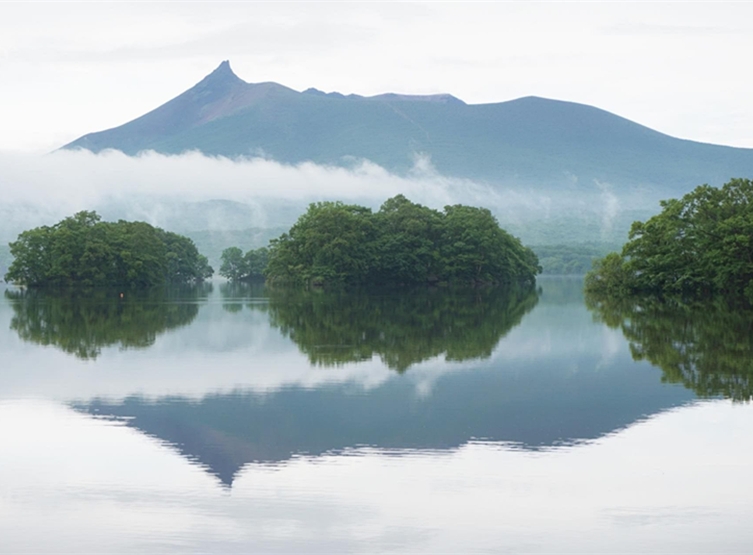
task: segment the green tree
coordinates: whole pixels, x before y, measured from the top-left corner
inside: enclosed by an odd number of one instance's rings
[[[374,226],[370,218],[371,210],[360,206],[344,204],[340,202],[320,202],[311,204],[308,209],[291,228],[289,232],[271,242],[267,275],[273,281],[295,283],[330,283],[339,284],[364,282],[367,278],[373,253]]]
[[[441,212],[418,205],[400,195],[385,202],[375,215],[367,208],[335,202],[314,203],[287,233],[271,242],[266,274],[270,281],[309,284],[412,284],[442,281],[465,283],[490,283],[533,282],[540,269],[536,255],[516,238],[504,231],[488,210],[458,205],[446,208]]]
[[[9,247],[14,258],[5,276],[6,281],[33,287],[110,286],[147,287],[166,283],[181,284],[199,282],[211,277],[213,271],[190,239],[152,226],[144,222],[103,222],[95,212],[82,211],[50,227],[44,226],[23,232]]]
[[[693,297],[715,294],[744,298],[753,303],[753,200],[753,182],[746,179],[734,179],[720,188],[702,185],[680,199],[661,201],[662,212],[644,222],[635,222],[620,256],[615,254],[596,265],[586,281],[587,288],[595,292],[601,289],[624,294],[648,294]]]
[[[52,232],[51,228],[44,226],[22,232],[16,241],[9,244],[10,250],[13,260],[5,276],[5,281],[25,284],[43,283],[47,280],[52,263],[51,241],[50,236]]]
[[[207,258],[199,253],[195,245],[191,239],[172,232],[169,232],[159,229],[158,234],[165,246],[166,279],[168,283],[178,284],[204,281],[212,276],[213,270],[209,264]]]
[[[585,286],[586,290],[592,293],[611,295],[623,295],[629,292],[627,284],[625,262],[622,256],[613,252],[600,259],[594,260],[592,271],[587,274],[585,278]]]
[[[262,280],[264,279],[269,260],[269,249],[265,247],[259,247],[261,248],[249,250],[244,256],[244,263],[247,269],[246,280]]]
[[[269,258],[269,250],[265,247],[250,250],[244,255],[240,248],[236,247],[229,247],[223,251],[221,258],[222,262],[219,274],[233,282],[248,281],[255,281],[264,280]]]
[[[237,247],[230,247],[223,250],[221,257],[221,264],[219,274],[231,281],[240,281],[248,275],[248,270],[244,255],[241,249]]]
[[[536,256],[531,250],[524,247],[519,240],[500,228],[496,219],[488,209],[455,205],[445,207],[441,255],[446,277],[451,280],[478,282],[495,282],[532,281],[541,270]]]
[[[442,215],[437,211],[412,202],[401,194],[386,201],[374,218],[377,234],[374,251],[376,271],[372,273],[373,281],[388,283],[417,283],[438,281],[440,272],[439,243],[442,231]]]

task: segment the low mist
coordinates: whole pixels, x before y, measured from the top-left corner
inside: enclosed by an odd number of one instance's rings
[[[638,194],[622,197],[616,185],[600,182],[585,184],[563,172],[562,188],[539,189],[536,185],[511,187],[503,183],[487,184],[438,174],[427,157],[417,156],[413,169],[406,175],[396,175],[368,161],[355,161],[347,167],[324,166],[308,163],[292,166],[261,158],[234,159],[206,156],[197,152],[171,156],[149,152],[132,158],[114,150],[96,154],[86,151],[58,151],[45,155],[0,154],[0,244],[4,246],[26,228],[52,224],[80,210],[96,210],[107,220],[139,220],[194,237],[198,244],[205,242],[214,250],[245,241],[243,248],[259,246],[288,228],[312,201],[336,200],[368,206],[376,210],[388,198],[401,193],[413,201],[435,208],[458,203],[489,208],[497,217],[501,225],[530,245],[592,242],[623,243],[631,221],[659,211],[657,201]]]

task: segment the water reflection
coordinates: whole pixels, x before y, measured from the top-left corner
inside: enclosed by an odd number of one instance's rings
[[[210,293],[206,288],[141,299],[8,294],[1,314],[18,336],[30,341],[32,328],[39,338],[25,345],[5,339],[7,371],[0,375],[5,397],[50,395],[83,413],[113,417],[135,430],[165,442],[229,485],[248,463],[281,464],[301,456],[318,457],[368,446],[401,454],[422,451],[450,451],[476,441],[501,442],[525,450],[541,450],[593,440],[629,426],[653,414],[690,402],[695,396],[683,387],[662,384],[650,364],[635,364],[619,333],[593,321],[582,300],[580,281],[544,282],[542,291],[489,289],[457,291],[446,289],[373,294],[271,291],[255,286],[224,285]],[[87,365],[72,357],[47,357],[35,344],[51,344],[82,357],[96,357],[103,345],[152,346],[138,351],[109,352]],[[157,340],[158,333],[183,325],[180,329]]]
[[[51,345],[82,359],[97,359],[103,347],[118,345],[124,349],[142,349],[153,345],[157,336],[165,331],[190,324],[199,312],[196,300],[206,297],[211,290],[211,283],[193,287],[152,290],[147,292],[132,292],[122,293],[116,290],[91,290],[83,292],[24,290],[6,290],[4,294],[14,312],[9,326],[25,341],[46,346]]]
[[[447,373],[436,380],[428,394],[417,394],[416,382],[401,376],[369,390],[356,389],[350,384],[320,386],[316,388],[292,387],[265,394],[242,392],[206,395],[202,400],[174,397],[152,400],[134,396],[117,402],[98,400],[72,405],[79,411],[125,419],[127,425],[175,446],[189,460],[196,461],[226,484],[231,485],[239,471],[249,463],[278,464],[302,455],[314,457],[365,446],[407,455],[418,450],[440,451],[453,450],[472,441],[502,442],[521,450],[536,451],[593,440],[629,426],[650,415],[689,402],[693,396],[682,388],[662,386],[651,368],[622,367],[608,371],[575,373],[547,364],[545,357],[515,364],[512,368],[480,367],[468,372]],[[579,362],[594,367],[598,360],[589,354]]]
[[[738,401],[749,401],[753,395],[753,311],[732,306],[721,300],[692,304],[661,302],[655,300],[617,301],[588,296],[585,301],[597,320],[612,328],[620,328],[628,342],[634,361],[646,360],[662,369],[664,382],[681,384],[703,397],[721,396]]]
[[[474,441],[499,442],[530,452],[590,441],[629,426],[653,414],[690,402],[694,394],[681,387],[662,384],[650,364],[635,365],[625,347],[615,352],[610,343],[618,334],[594,323],[583,304],[579,282],[549,282],[540,295],[529,291],[520,297],[497,295],[494,291],[461,293],[444,290],[400,297],[268,292],[255,287],[222,288],[222,310],[214,304],[228,334],[231,326],[249,329],[243,317],[261,310],[316,364],[343,364],[337,371],[327,371],[330,381],[290,383],[276,389],[256,392],[240,387],[236,391],[210,392],[199,398],[175,395],[156,399],[133,394],[121,400],[95,399],[73,405],[78,411],[124,419],[128,426],[173,445],[186,458],[196,462],[229,486],[247,464],[283,464],[300,456],[318,457],[368,446],[398,456],[423,451],[450,451]],[[261,368],[251,366],[258,353],[239,353],[247,361],[242,378],[247,385],[282,358],[265,358]],[[486,328],[484,339],[465,349],[454,348],[476,325]],[[366,386],[359,377],[377,368],[387,376]],[[396,362],[413,364],[407,372],[396,373],[383,367]],[[416,362],[439,353],[469,360],[449,362],[438,358]],[[374,352],[384,359],[384,365],[359,361]],[[316,345],[349,344],[346,349],[317,349]],[[308,367],[310,363],[301,357],[297,364]]]
[[[293,340],[314,365],[335,366],[379,357],[389,368],[401,372],[422,361],[443,355],[446,361],[459,361],[488,358],[499,342],[539,302],[535,288],[512,287],[508,288],[493,287],[476,289],[422,289],[373,292],[331,292],[269,289],[269,305],[253,304],[253,308],[268,310],[271,325]],[[227,300],[245,294],[253,296],[263,292],[251,285],[245,292],[242,286],[236,285],[220,289]],[[229,312],[238,312],[242,304],[227,301],[224,306]]]
[[[694,404],[695,394],[681,385],[662,383],[660,371],[647,362],[635,362],[621,331],[596,322],[582,301],[580,282],[543,281],[537,304],[517,324],[502,332],[489,357],[450,361],[434,356],[399,374],[379,361],[387,350],[377,344],[372,361],[338,362],[336,367],[311,365],[308,352],[295,339],[300,323],[292,321],[286,338],[268,320],[285,303],[309,303],[303,314],[327,314],[326,297],[272,299],[261,289],[218,288],[199,302],[189,295],[156,304],[191,305],[196,316],[174,332],[158,335],[149,349],[105,350],[92,362],[24,341],[9,326],[27,299],[0,296],[0,493],[0,552],[71,553],[195,551],[231,553],[268,552],[573,552],[749,552],[750,490],[747,479],[753,451],[752,409],[720,400]],[[388,323],[393,304],[377,299],[360,301],[374,318]],[[616,313],[611,325],[634,327],[641,315]],[[739,342],[738,354],[750,347],[740,330],[722,333]],[[440,308],[458,303],[434,297],[424,303]],[[455,333],[453,326],[430,326],[431,333]],[[303,315],[306,326],[331,324]],[[60,326],[79,317],[45,319]],[[497,331],[515,319],[497,319]]]

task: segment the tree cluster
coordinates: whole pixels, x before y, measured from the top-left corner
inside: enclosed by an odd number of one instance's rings
[[[595,262],[593,270],[586,276],[586,290],[595,293],[620,296],[643,294],[663,296],[698,297],[716,294],[753,301],[753,181],[746,179],[734,179],[719,189],[704,184],[680,199],[663,200],[661,213],[644,222],[633,222],[629,237],[620,254],[612,253]]]
[[[200,282],[210,277],[213,272],[205,257],[200,255],[191,239],[154,227],[144,222],[103,222],[96,212],[82,211],[52,226],[44,226],[25,231],[9,246],[14,259],[5,276],[5,280],[30,287],[53,286],[109,286],[146,287],[165,284],[184,284]]]
[[[313,203],[286,234],[270,242],[269,259],[265,274],[270,282],[305,284],[413,284],[443,282],[466,283],[532,283],[540,269],[536,255],[516,238],[503,230],[489,210],[460,205],[446,206],[442,212],[411,202],[401,194],[386,201],[376,213],[365,207],[334,202]]]
[[[269,250],[265,247],[250,250],[244,254],[240,248],[236,247],[230,247],[222,251],[221,260],[221,266],[219,270],[219,274],[231,281],[253,281],[264,280],[264,272],[267,266],[269,257]]]

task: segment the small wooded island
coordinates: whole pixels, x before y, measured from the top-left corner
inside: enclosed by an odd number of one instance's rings
[[[5,276],[6,281],[30,287],[62,287],[77,286],[90,287],[111,286],[140,288],[168,284],[185,284],[201,282],[213,275],[213,270],[190,239],[161,229],[144,222],[103,222],[95,211],[82,211],[51,226],[43,226],[22,232],[16,241],[9,245],[14,259]]]
[[[263,279],[276,284],[311,285],[407,285],[440,283],[479,284],[511,283],[532,285],[541,269],[534,252],[501,228],[490,210],[460,205],[446,206],[442,212],[412,202],[399,195],[386,201],[376,213],[365,207],[337,202],[314,202],[288,232],[271,241],[269,246],[243,253],[238,247],[224,249],[220,274],[232,281]],[[213,270],[190,239],[143,222],[103,222],[96,212],[82,211],[55,224],[25,231],[9,246],[14,259],[5,277],[6,281],[29,287],[110,286],[142,288],[168,284],[196,283],[211,277]]]
[[[336,202],[313,203],[288,232],[270,242],[269,249],[257,249],[244,254],[236,246],[223,251],[220,274],[231,280],[248,280],[264,276],[270,283],[329,285],[411,285],[443,282],[463,284],[535,283],[535,275],[541,271],[537,257],[532,250],[501,228],[489,210],[461,205],[447,206],[441,212],[412,202],[401,194],[386,201],[375,214],[367,207]]]
[[[623,297],[652,295],[660,297],[699,298],[716,295],[753,302],[753,182],[748,179],[733,179],[720,188],[703,185],[679,199],[661,201],[662,212],[644,222],[633,222],[629,237],[620,254],[612,253],[594,263],[594,268],[586,277],[585,284],[586,292],[596,296]]]

